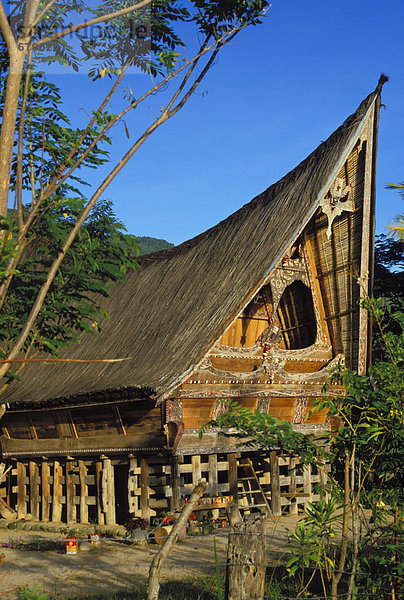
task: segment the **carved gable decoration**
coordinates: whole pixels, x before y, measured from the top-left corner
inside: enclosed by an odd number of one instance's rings
[[[330,238],[332,233],[332,224],[335,218],[341,215],[343,211],[354,212],[354,204],[351,184],[345,185],[345,181],[341,178],[337,177],[324,199],[320,202],[320,206],[325,214],[327,215],[328,221],[327,237]]]

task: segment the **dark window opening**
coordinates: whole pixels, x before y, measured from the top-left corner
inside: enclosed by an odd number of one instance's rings
[[[286,288],[281,298],[277,312],[277,316],[282,335],[280,343],[280,348],[289,350],[306,348],[315,343],[317,331],[312,294],[310,289],[300,281],[295,281]]]

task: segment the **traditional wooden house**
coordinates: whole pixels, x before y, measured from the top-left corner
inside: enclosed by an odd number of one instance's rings
[[[360,296],[368,291],[372,274],[376,147],[382,79],[377,87],[327,140],[290,173],[216,226],[177,247],[141,258],[141,269],[130,273],[125,282],[116,285],[104,307],[111,316],[103,325],[103,333],[83,336],[80,344],[69,347],[64,356],[75,360],[133,356],[132,360],[110,364],[73,363],[26,366],[20,382],[12,382],[2,399],[7,408],[0,424],[2,461],[13,466],[1,487],[1,497],[22,516],[30,513],[34,521],[120,523],[128,513],[149,518],[159,510],[177,508],[202,476],[208,480],[208,503],[219,497],[217,506],[232,502],[244,506],[256,504],[278,513],[283,506],[296,513],[299,505],[314,498],[312,485],[324,476],[313,467],[290,469],[290,461],[273,450],[266,454],[237,446],[235,440],[210,431],[200,441],[197,428],[224,409],[223,399],[237,399],[241,405],[290,421],[296,429],[316,433],[330,426],[323,410],[304,419],[313,399],[321,395],[321,389],[333,366],[342,361],[364,373],[369,360],[369,323],[366,312],[359,307]]]

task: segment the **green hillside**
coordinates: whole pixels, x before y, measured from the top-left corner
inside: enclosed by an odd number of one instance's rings
[[[150,254],[157,251],[162,250],[169,248],[173,246],[173,244],[166,241],[166,240],[154,238],[146,236],[139,236],[139,237],[129,234],[124,237],[131,239],[132,243],[136,243],[136,239],[141,246],[140,255]]]

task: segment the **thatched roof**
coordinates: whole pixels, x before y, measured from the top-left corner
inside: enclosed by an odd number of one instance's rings
[[[352,148],[384,81],[380,81],[378,86],[330,137],[291,172],[222,222],[196,237],[176,247],[141,258],[141,269],[130,273],[125,281],[115,285],[103,306],[111,316],[103,325],[103,333],[93,335],[83,334],[80,345],[71,346],[64,353],[65,357],[76,359],[93,359],[131,356],[133,360],[110,364],[37,364],[25,367],[20,382],[12,382],[1,400],[16,406],[21,403],[31,404],[65,402],[96,398],[110,389],[127,397],[153,391],[158,398],[167,393],[193,370],[222,332],[244,307],[267,274],[279,261],[317,209],[318,205]]]

